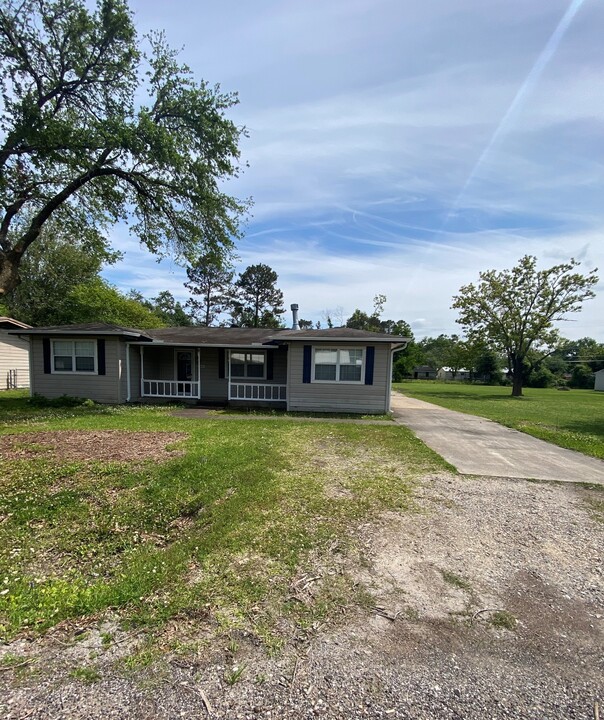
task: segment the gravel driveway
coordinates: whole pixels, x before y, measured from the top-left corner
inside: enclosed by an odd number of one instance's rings
[[[417,492],[418,512],[402,515],[387,513],[377,525],[359,527],[359,556],[347,566],[372,594],[371,607],[347,614],[338,625],[318,629],[309,640],[290,645],[274,659],[242,638],[239,662],[246,670],[233,686],[224,681],[228,660],[224,647],[213,646],[193,656],[171,656],[128,677],[115,669],[115,660],[131,643],[103,650],[100,642],[68,647],[57,634],[36,642],[19,641],[1,652],[24,653],[38,660],[36,672],[31,675],[18,669],[0,672],[0,713],[9,720],[25,718],[242,718],[414,718],[437,719],[534,718],[594,718],[594,702],[604,703],[604,531],[601,490],[572,485],[485,478],[465,478],[445,474],[425,478]],[[69,668],[84,662],[98,666],[101,678],[90,685],[69,677]]]

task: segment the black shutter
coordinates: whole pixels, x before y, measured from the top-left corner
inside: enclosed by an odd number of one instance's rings
[[[270,350],[266,352],[266,376],[267,380],[273,380],[274,370],[274,351]]]
[[[218,375],[219,379],[225,379],[225,348],[218,348]]]
[[[303,349],[303,383],[310,383],[311,381],[312,350],[312,346],[306,344]]]
[[[42,340],[43,350],[43,358],[44,374],[51,374],[51,350],[50,341],[47,337]]]
[[[365,377],[365,385],[372,385],[373,383],[374,366],[375,356],[375,347],[369,345],[366,349]]]
[[[97,339],[97,357],[98,375],[106,375],[105,345],[105,339]]]

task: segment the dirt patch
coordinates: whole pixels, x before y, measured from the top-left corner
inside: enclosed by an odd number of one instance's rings
[[[92,684],[71,678],[62,665],[67,638],[55,636],[0,648],[0,658],[10,652],[34,664],[0,673],[0,708],[10,720],[59,718],[121,720],[210,716],[217,718],[323,720],[347,718],[439,720],[594,718],[594,702],[604,702],[604,525],[593,518],[587,501],[593,493],[579,486],[535,483],[494,478],[462,478],[442,473],[424,479],[416,490],[417,513],[386,513],[377,524],[359,527],[359,562],[346,566],[372,593],[375,608],[347,613],[337,628],[320,628],[272,658],[242,633],[228,645],[205,642],[207,621],[178,620],[174,632],[202,641],[193,652],[164,652],[160,660],[133,674],[123,674],[112,663],[122,650],[144,640],[110,627],[111,644],[94,631],[71,652],[69,664],[97,668],[101,677]],[[319,583],[319,572],[300,572],[291,585],[293,602],[306,602]],[[511,629],[492,623],[495,611],[507,611],[517,622]],[[352,471],[323,454],[321,460],[328,463],[337,478]],[[234,681],[235,668],[244,669]]]
[[[128,432],[116,430],[92,431],[74,431],[34,432],[0,436],[0,458],[7,460],[45,458],[56,460],[92,460],[137,463],[147,461],[161,462],[183,454],[181,450],[169,447],[188,438],[188,433],[172,432]]]

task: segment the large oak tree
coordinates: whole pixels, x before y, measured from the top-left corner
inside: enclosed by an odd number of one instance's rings
[[[565,319],[567,314],[580,311],[583,301],[596,295],[591,288],[599,282],[595,269],[585,275],[573,271],[581,264],[574,259],[543,270],[537,270],[537,258],[527,255],[520,259],[517,265],[510,270],[481,272],[478,285],[471,284],[461,287],[458,295],[453,298],[452,308],[459,310],[458,322],[462,325],[472,340],[481,340],[489,343],[506,354],[513,381],[512,396],[522,396],[525,361],[531,354],[541,359],[554,351],[560,339],[554,323]]]
[[[223,182],[239,172],[239,141],[243,131],[225,116],[238,98],[194,79],[188,67],[181,65],[161,33],[138,39],[129,8],[124,0],[99,0],[95,12],[82,0],[2,0],[0,7],[0,219],[0,297],[18,285],[20,262],[32,243],[40,242],[42,228],[52,216],[75,238],[91,228],[102,231],[119,220],[126,221],[145,247],[159,256],[170,254],[182,261],[213,248],[230,248],[239,233],[239,222],[248,205],[224,193]]]

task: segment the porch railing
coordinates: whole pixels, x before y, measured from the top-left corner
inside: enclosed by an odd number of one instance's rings
[[[147,379],[143,378],[141,381],[141,396],[146,397],[172,397],[199,398],[199,382],[193,381],[176,381]]]
[[[286,401],[286,385],[247,383],[233,382],[231,381],[229,385],[229,400],[271,401]]]

